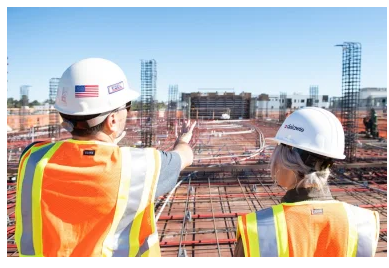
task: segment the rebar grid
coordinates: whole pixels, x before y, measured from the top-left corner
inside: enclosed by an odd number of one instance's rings
[[[181,239],[181,245],[192,246],[187,256],[232,256],[235,241],[237,217],[250,212],[270,207],[281,202],[281,198],[285,193],[285,189],[274,184],[269,175],[269,170],[244,170],[232,172],[197,172],[196,177],[191,180],[190,187],[196,187],[190,196],[183,194],[185,187],[189,187],[188,183],[181,184],[182,191],[177,191],[173,202],[168,205],[172,208],[167,214],[163,213],[157,225],[163,223],[165,228],[159,230],[161,234],[169,233],[169,239],[161,239],[162,256],[173,256],[178,253],[176,243],[182,232],[178,226],[185,216],[182,209],[184,204],[193,209],[191,216],[192,224],[182,233],[182,237],[190,237],[190,240]],[[378,193],[368,188],[348,183],[342,178],[331,178],[329,182],[331,191],[334,199],[377,211],[380,213],[381,226],[380,241],[377,251],[378,256],[386,255],[385,247],[386,217],[386,194]],[[384,178],[378,175],[370,180],[368,185],[372,187],[384,187]],[[385,175],[382,168],[378,169],[377,174]]]
[[[217,155],[234,155],[234,163],[257,164],[263,164],[267,165],[274,146],[266,147],[262,154],[244,161],[245,157],[244,152],[250,154],[262,145],[257,131],[249,133],[227,135],[221,137],[200,135],[212,131],[223,132],[236,132],[258,127],[265,137],[273,137],[280,125],[274,123],[250,120],[234,122],[200,122],[200,128],[196,128],[194,137],[193,146],[196,156],[214,156],[215,160],[206,162],[194,167],[198,170],[192,178],[183,182],[173,193],[161,215],[157,224],[160,240],[162,256],[178,256],[180,247],[185,250],[181,255],[194,256],[232,256],[235,247],[236,225],[238,216],[257,210],[264,209],[279,203],[286,190],[274,184],[268,168],[239,170],[238,165],[232,164],[233,171],[226,170],[215,172],[207,172],[204,166],[213,165],[222,165],[229,161],[218,160]],[[350,168],[333,168],[333,177],[329,181],[333,197],[338,200],[375,210],[380,213],[381,227],[377,256],[386,256],[386,229],[387,219],[386,206],[387,200],[386,195],[378,190],[386,191],[387,172],[386,167],[366,167],[366,161],[358,167]],[[7,195],[7,249],[8,255],[17,255],[14,239],[14,197],[15,183],[9,183]],[[371,165],[386,159],[386,155],[374,155],[385,151],[381,148],[372,146],[359,148],[366,151],[364,155],[372,159]],[[156,215],[158,214],[167,196],[157,197]],[[131,122],[131,129],[139,129],[139,123],[136,119]],[[170,137],[159,146],[166,146],[175,139]],[[157,125],[166,131],[166,122],[162,122]],[[182,172],[181,176],[186,176],[189,172]],[[16,175],[14,171],[8,178]],[[134,139],[140,134],[134,133]],[[244,156],[235,157],[240,154]]]

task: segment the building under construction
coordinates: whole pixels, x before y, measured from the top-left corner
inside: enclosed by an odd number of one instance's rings
[[[194,134],[191,145],[195,154],[194,163],[180,174],[177,185],[170,193],[157,197],[155,206],[162,256],[186,256],[190,257],[205,256],[232,256],[236,242],[237,217],[242,214],[270,207],[279,203],[286,189],[275,184],[270,176],[269,159],[276,144],[266,142],[265,138],[274,136],[281,124],[275,121],[251,120],[200,120]],[[360,143],[356,151],[356,162],[337,161],[333,169],[329,182],[332,194],[335,199],[379,212],[381,226],[376,256],[387,256],[387,151],[385,142],[365,138],[361,135],[358,139]],[[15,219],[15,195],[17,175],[17,164],[21,150],[8,150],[7,195],[7,251],[9,256],[18,256],[14,241]],[[167,131],[166,121],[157,120],[156,127],[159,142],[157,148],[163,150],[171,150],[175,140],[175,134],[159,135]],[[134,145],[140,138],[140,121],[129,115],[127,127],[131,137],[126,141],[127,145]],[[24,148],[30,141],[14,135],[8,142],[8,148]]]
[[[19,111],[20,111],[20,122],[19,129],[21,130],[25,130],[26,128],[26,124],[29,106],[28,107],[29,101],[29,91],[31,87],[30,85],[24,85],[20,87],[20,93],[21,107]]]
[[[127,119],[127,136],[118,144],[129,146],[152,146],[165,151],[172,150],[177,135],[171,131],[173,126],[178,126],[184,117],[196,119],[198,123],[190,144],[194,153],[194,163],[181,173],[173,190],[165,195],[156,197],[155,212],[162,256],[167,257],[199,257],[203,256],[224,257],[232,256],[237,242],[236,235],[238,216],[267,208],[280,203],[287,189],[276,184],[270,175],[270,157],[276,145],[265,138],[274,137],[286,116],[287,97],[283,92],[278,96],[280,104],[280,114],[274,119],[266,118],[266,102],[261,118],[249,118],[253,112],[250,106],[254,102],[250,93],[235,94],[230,92],[196,93],[182,93],[181,111],[177,109],[176,87],[172,85],[168,111],[163,114],[155,111],[155,97],[156,61],[142,61],[141,77],[142,81],[142,111],[129,111]],[[367,138],[350,120],[361,120],[357,111],[350,119],[346,112],[336,115],[340,118],[345,128],[349,128],[350,135],[346,137],[354,140],[354,144],[348,143],[352,151],[352,161],[335,161],[329,180],[329,185],[334,199],[379,212],[380,217],[379,241],[375,256],[387,256],[387,134],[386,113],[377,114],[380,139]],[[7,256],[18,256],[15,240],[15,203],[18,160],[23,149],[32,141],[32,137],[24,130],[7,134]],[[344,82],[344,95],[339,105],[352,112],[348,97],[355,98],[348,93],[358,89],[347,89],[348,83]],[[49,140],[46,130],[36,134],[35,140]],[[230,115],[231,120],[219,120],[221,115],[226,113]],[[62,131],[61,139],[69,138],[70,134]],[[268,101],[265,95],[261,101]]]
[[[59,82],[60,78],[51,78],[49,81],[49,128],[48,133],[49,137],[54,138],[59,138],[60,136],[60,116],[58,112],[54,109],[54,106],[57,94]]]
[[[220,119],[223,114],[228,114],[230,117],[230,119],[246,119],[250,118],[250,105],[254,105],[251,101],[251,93],[243,92],[237,96],[234,92],[226,92],[221,88],[220,91],[214,92],[204,92],[182,93],[182,102],[187,104],[188,113],[192,119]]]

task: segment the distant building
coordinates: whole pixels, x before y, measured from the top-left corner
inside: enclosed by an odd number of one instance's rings
[[[373,108],[377,111],[384,110],[386,113],[387,101],[387,88],[376,88],[368,87],[366,88],[361,88],[359,94],[359,99],[358,110],[361,111],[365,110],[369,110]],[[330,109],[339,111],[341,109],[342,99],[341,97],[331,97],[330,103]]]
[[[362,108],[369,108],[382,109],[386,107],[387,101],[387,88],[373,88],[367,87],[369,88],[361,88],[360,90],[359,103],[359,107]]]
[[[50,107],[49,103],[45,103],[44,105],[34,106],[33,105],[33,110],[31,114],[48,114],[49,112],[49,107]]]
[[[51,78],[49,81],[49,100],[50,104],[54,104],[56,99],[59,83],[60,78]]]
[[[295,93],[291,95],[287,95],[286,100],[281,100],[279,95],[268,95],[268,100],[264,99],[258,98],[257,102],[257,106],[259,111],[266,111],[266,106],[269,113],[272,112],[279,111],[280,105],[286,105],[286,109],[295,110],[301,108],[314,106],[322,108],[328,109],[330,104],[328,95],[318,95],[318,99],[316,101],[308,95],[304,95],[300,93]],[[284,104],[283,101],[287,101]]]
[[[246,119],[250,118],[251,93],[242,92],[241,94],[237,95],[233,92],[195,92],[191,93],[182,93],[182,107],[185,112],[186,116],[190,115],[190,118],[199,119],[220,119],[223,113],[230,116],[230,119]]]

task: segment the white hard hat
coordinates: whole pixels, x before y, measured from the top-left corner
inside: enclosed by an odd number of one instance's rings
[[[54,107],[61,113],[73,116],[81,116],[99,114],[113,110],[137,98],[139,93],[129,88],[126,77],[120,67],[111,61],[99,58],[88,58],[77,62],[70,66],[63,74],[59,82],[56,100]]]
[[[339,120],[330,112],[324,109],[315,107],[305,107],[294,112],[286,118],[273,140],[277,141],[277,142],[330,158],[339,159],[344,159],[344,133],[343,128]]]

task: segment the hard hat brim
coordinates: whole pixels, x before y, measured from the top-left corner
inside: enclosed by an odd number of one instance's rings
[[[283,140],[277,138],[277,137],[274,137],[270,138],[265,138],[265,140],[268,140],[273,141],[279,144],[281,143],[287,145],[294,147],[310,152],[320,155],[335,159],[345,159],[346,157],[346,156],[342,154],[342,155],[324,154],[323,152],[317,151],[307,147],[303,146],[297,146],[294,144],[290,142]]]

